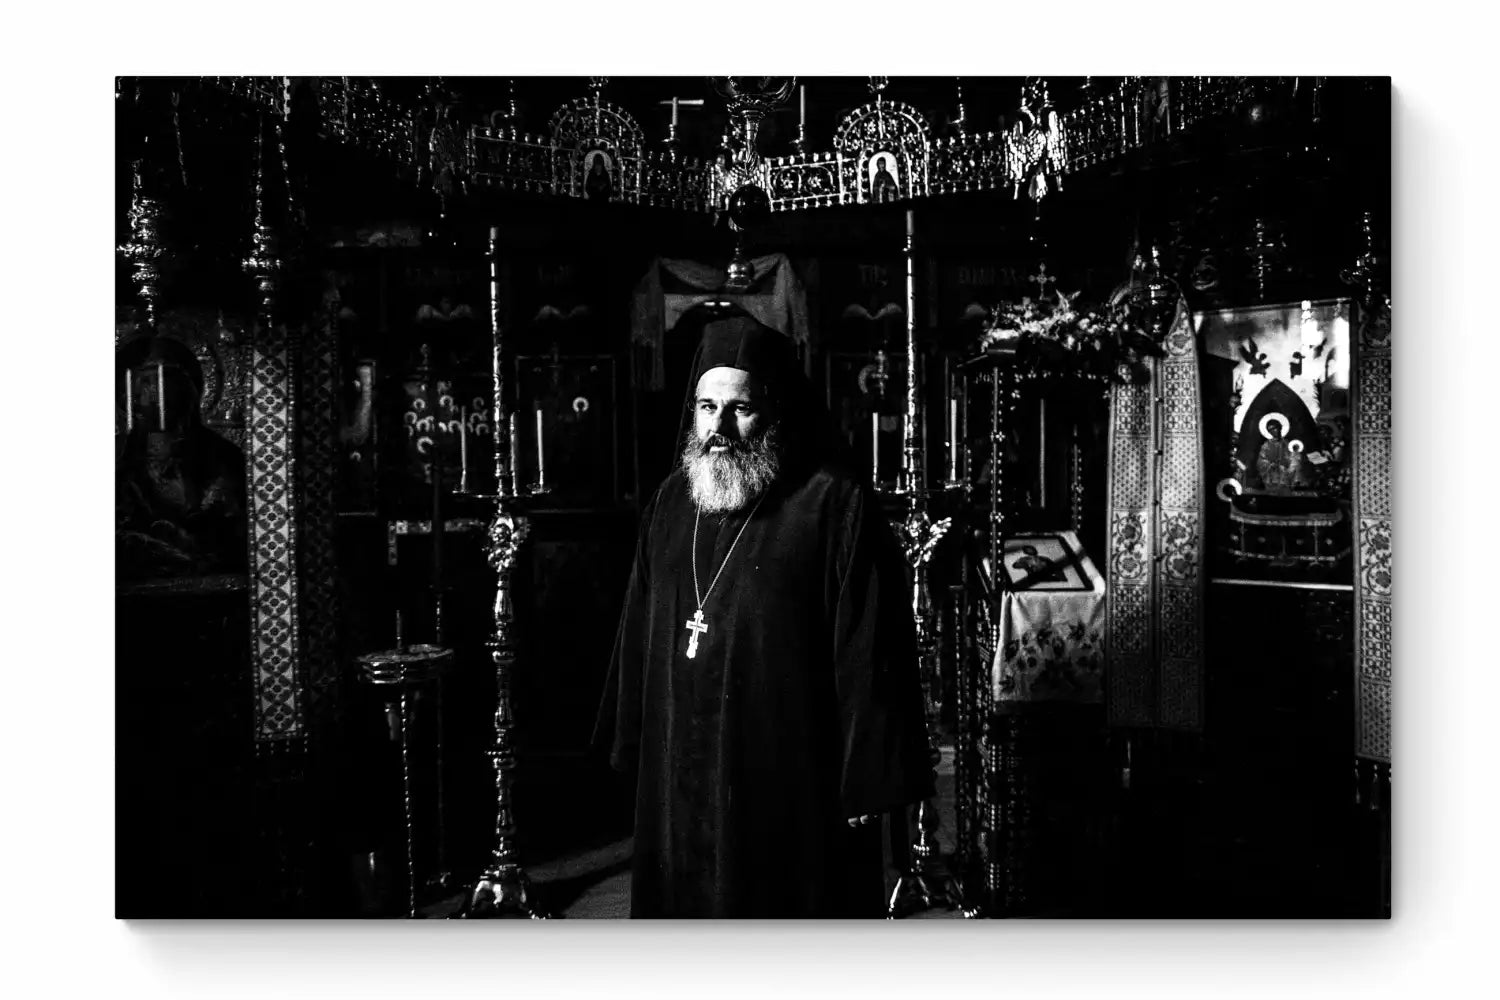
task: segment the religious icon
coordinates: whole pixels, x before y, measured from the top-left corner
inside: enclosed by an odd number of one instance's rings
[[[1351,304],[1346,301],[1314,304],[1306,302],[1205,313],[1198,324],[1208,355],[1228,361],[1220,380],[1230,422],[1220,437],[1210,437],[1210,451],[1226,478],[1219,480],[1211,536],[1225,575],[1274,579],[1317,578],[1348,572],[1350,543],[1348,450],[1345,445],[1348,414],[1348,366],[1345,356],[1349,338]]]
[[[244,571],[247,523],[244,455],[240,448],[204,425],[201,412],[204,379],[200,365],[191,348],[167,337],[153,337],[127,344],[120,352],[128,427],[117,466],[117,511],[118,573],[123,577],[156,577]]]
[[[1018,591],[1029,590],[1059,591],[1092,589],[1092,585],[1082,569],[1083,554],[1075,537],[1069,532],[1015,536],[1005,540],[1002,555],[1004,574],[1010,588]]]
[[[1215,258],[1211,252],[1204,252],[1192,270],[1190,282],[1195,290],[1204,293],[1212,292],[1218,288],[1219,282],[1219,269]]]
[[[1021,545],[1022,556],[1013,563],[1014,567],[1028,575],[1028,578],[1036,582],[1062,579],[1061,568],[1056,566],[1050,558],[1041,556],[1035,545]]]
[[[362,359],[353,363],[353,371],[347,373],[340,397],[339,437],[343,458],[338,485],[341,510],[374,510],[376,503],[377,479],[377,446],[375,412],[376,362],[370,359]]]
[[[899,188],[897,180],[897,169],[894,155],[889,152],[879,152],[870,158],[867,165],[871,202],[878,204],[894,202],[899,199]]]
[[[365,360],[356,364],[354,377],[350,385],[353,397],[349,412],[341,425],[340,435],[341,441],[352,449],[352,459],[357,462],[359,458],[359,450],[370,443],[373,425],[372,419],[373,403],[374,361]]]
[[[1263,488],[1269,492],[1286,492],[1298,488],[1302,483],[1301,473],[1303,444],[1299,439],[1286,440],[1285,434],[1290,422],[1281,413],[1269,413],[1259,422],[1259,430],[1264,439],[1258,448],[1254,466],[1260,478]]]
[[[613,164],[611,157],[604,150],[593,150],[585,155],[583,163],[584,171],[584,193],[590,200],[608,200],[612,194],[613,184],[612,176]]]
[[[892,373],[887,354],[882,350],[877,350],[872,361],[860,369],[856,379],[860,395],[867,400],[872,408],[877,407],[886,401],[892,378]]]

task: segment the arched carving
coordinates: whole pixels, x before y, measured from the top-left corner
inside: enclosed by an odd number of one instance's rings
[[[889,176],[894,184],[894,200],[926,196],[928,192],[928,152],[931,141],[931,126],[920,111],[908,104],[884,100],[878,93],[875,100],[854,110],[842,120],[835,132],[833,144],[842,164],[840,181],[852,201],[863,203],[886,199],[882,191],[888,189],[884,176]]]
[[[644,132],[635,118],[621,107],[602,100],[602,85],[597,85],[590,97],[576,99],[564,104],[555,111],[549,124],[549,130],[556,144],[585,149],[609,149],[621,156],[640,157],[645,147]]]

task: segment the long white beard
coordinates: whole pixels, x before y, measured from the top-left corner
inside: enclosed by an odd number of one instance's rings
[[[780,474],[782,461],[776,426],[749,440],[730,441],[713,435],[701,440],[691,429],[684,443],[681,460],[695,504],[705,513],[721,514],[743,510],[762,496]],[[714,452],[709,449],[715,443],[729,444],[728,451]]]

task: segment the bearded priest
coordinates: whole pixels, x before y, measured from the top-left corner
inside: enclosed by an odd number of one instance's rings
[[[689,408],[679,464],[645,507],[595,739],[609,747],[613,767],[637,776],[631,904],[632,917],[875,917],[883,915],[880,817],[932,794],[934,777],[928,754],[907,575],[895,539],[868,487],[831,455],[829,429],[787,337],[744,314],[709,321],[690,370]]]

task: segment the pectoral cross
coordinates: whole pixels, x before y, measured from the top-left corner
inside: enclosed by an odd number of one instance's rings
[[[697,652],[700,635],[707,632],[708,628],[701,609],[696,610],[693,618],[685,623],[685,627],[691,631],[687,652],[688,658],[695,658]]]

